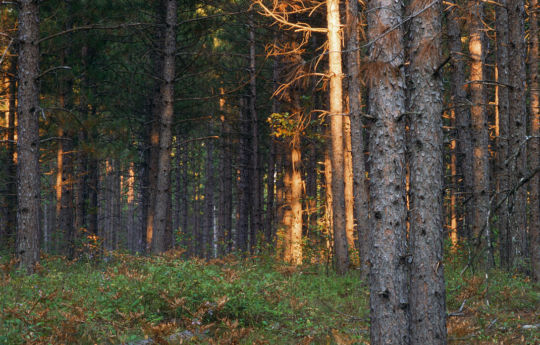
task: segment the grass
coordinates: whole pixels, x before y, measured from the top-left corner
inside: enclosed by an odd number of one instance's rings
[[[368,289],[356,270],[342,277],[320,266],[290,267],[274,261],[271,257],[259,257],[240,260],[233,256],[208,262],[181,259],[178,253],[172,252],[160,257],[139,257],[114,253],[108,263],[88,261],[68,262],[60,257],[44,257],[36,274],[28,276],[14,270],[13,261],[3,255],[0,277],[0,344],[113,344],[132,343],[145,338],[155,339],[162,344],[190,343],[195,344],[369,344],[369,322]],[[461,261],[455,260],[446,263],[448,311],[457,311],[463,305],[460,315],[448,317],[449,344],[537,344],[540,338],[538,329],[523,329],[523,325],[538,324],[539,288],[523,277],[495,271],[486,277],[468,272],[460,276]],[[191,336],[170,340],[169,335],[180,333]]]

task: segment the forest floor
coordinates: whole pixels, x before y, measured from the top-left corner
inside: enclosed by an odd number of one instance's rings
[[[141,257],[112,253],[107,263],[87,260],[68,262],[62,257],[44,256],[36,274],[28,276],[14,270],[14,261],[4,254],[0,259],[0,344],[12,345],[23,344],[152,344],[183,344],[369,344],[369,292],[357,269],[345,276],[339,276],[325,266],[311,265],[295,268],[277,262],[270,257],[256,257],[241,259],[232,256],[207,262],[200,260],[183,260],[177,251],[158,257]],[[538,287],[519,275],[492,271],[486,280],[485,274],[473,274],[469,269],[461,276],[463,261],[452,255],[453,261],[446,260],[446,268],[449,344],[540,344],[540,295]]]

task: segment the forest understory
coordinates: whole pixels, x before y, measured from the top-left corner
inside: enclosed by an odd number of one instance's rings
[[[352,270],[344,277],[325,265],[290,266],[270,256],[258,256],[241,259],[233,255],[208,261],[196,259],[188,260],[181,258],[182,251],[171,251],[159,257],[143,257],[113,252],[108,254],[106,260],[86,259],[67,261],[61,256],[44,256],[36,274],[29,276],[15,269],[15,262],[2,254],[0,289],[0,345],[31,344],[172,344],[369,344],[369,291],[358,270]],[[539,287],[522,275],[493,270],[488,275],[467,271],[461,274],[465,258],[461,255],[453,255],[445,263],[447,298],[448,344],[537,344],[540,340]]]

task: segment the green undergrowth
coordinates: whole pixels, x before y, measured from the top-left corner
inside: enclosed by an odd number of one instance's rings
[[[68,262],[62,257],[44,257],[35,274],[28,276],[14,269],[14,262],[4,255],[0,267],[0,344],[135,344],[142,339],[151,338],[162,344],[368,344],[369,324],[368,290],[358,271],[353,269],[347,276],[340,276],[322,266],[308,265],[296,268],[277,262],[271,257],[240,259],[233,256],[208,262],[200,260],[184,260],[175,252],[159,257],[140,257],[114,253],[106,261],[86,261]],[[462,263],[456,260],[446,263],[448,311],[453,315],[448,318],[449,344],[536,344],[539,339],[538,329],[523,327],[540,323],[538,311],[539,289],[522,276],[494,271],[487,277],[467,271],[461,276]]]

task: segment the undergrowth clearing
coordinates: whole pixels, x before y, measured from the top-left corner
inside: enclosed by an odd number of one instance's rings
[[[0,284],[0,344],[136,344],[143,339],[152,339],[159,344],[369,344],[369,295],[367,287],[356,270],[343,277],[321,265],[308,265],[296,268],[276,262],[270,257],[254,257],[242,259],[232,256],[207,262],[200,260],[183,260],[177,251],[158,257],[142,257],[113,253],[106,262],[86,261],[68,262],[62,257],[44,257],[35,275],[27,276],[14,270],[14,262],[3,256]],[[486,280],[485,274],[459,273],[463,263],[456,260],[446,262],[449,344],[538,344],[540,340],[539,288],[521,276],[492,271]]]

